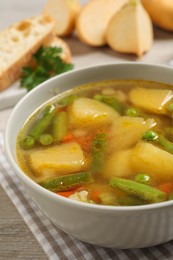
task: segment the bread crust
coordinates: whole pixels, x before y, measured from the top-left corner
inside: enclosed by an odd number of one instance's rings
[[[13,63],[4,71],[1,73],[0,71],[0,91],[2,91],[9,87],[18,79],[19,79],[22,73],[22,67],[28,64],[32,56],[39,48],[43,43],[49,40],[49,38],[52,38],[52,35],[47,35],[43,38],[33,46],[32,45],[32,49],[28,50],[25,54]]]
[[[0,64],[0,92],[11,86],[15,81],[19,79],[22,73],[22,67],[26,66],[29,62],[33,54],[38,50],[41,45],[50,46],[56,46],[62,48],[62,52],[61,56],[64,61],[68,63],[71,61],[71,55],[70,50],[67,44],[61,39],[56,37],[54,29],[55,27],[55,22],[53,18],[49,16],[42,13],[40,15],[26,19],[17,23],[16,23],[0,33],[0,46],[2,59],[4,55],[6,59],[4,63]],[[10,53],[10,49],[15,48],[20,52],[14,52]],[[4,54],[3,52],[3,42],[6,42],[7,47],[4,47]],[[38,29],[36,30],[32,27],[36,27],[39,22]],[[17,39],[19,38],[18,42],[12,40]],[[28,33],[28,27],[28,23],[30,31]],[[11,43],[10,47],[8,47],[8,43]],[[15,53],[15,58],[13,55]]]
[[[44,42],[48,41],[52,36],[55,24],[54,20],[49,16],[41,14],[37,16],[29,18],[25,20],[18,22],[11,26],[6,29],[0,33],[0,38],[1,58],[2,62],[0,66],[0,91],[1,91],[7,88],[13,83],[20,77],[22,71],[22,67],[28,63],[32,56]],[[35,26],[38,26],[38,31],[36,30]]]

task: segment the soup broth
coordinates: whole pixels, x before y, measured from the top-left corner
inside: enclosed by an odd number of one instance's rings
[[[173,93],[172,86],[154,82],[135,80],[113,80],[92,83],[78,87],[57,96],[47,102],[40,108],[35,111],[25,123],[19,133],[16,146],[18,162],[22,170],[34,181],[46,189],[63,196],[84,202],[104,205],[123,206],[144,205],[173,199],[173,131],[172,124],[173,102]]]

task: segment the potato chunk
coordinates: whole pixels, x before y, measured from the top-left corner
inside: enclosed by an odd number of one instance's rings
[[[135,88],[130,91],[129,96],[130,100],[134,106],[136,106],[148,112],[159,114],[167,114],[167,110],[166,107],[169,102],[170,101],[171,101],[173,97],[173,93],[172,90],[158,89],[148,89],[137,87],[139,88]]]
[[[127,177],[133,174],[134,173],[131,164],[131,156],[132,150],[130,149],[126,150],[123,150],[118,152],[114,152],[114,153],[110,155],[110,157],[107,162],[104,168],[104,175],[106,178],[117,177]]]
[[[84,164],[84,157],[83,152],[81,148],[78,143],[74,142],[70,142],[70,143],[58,145],[45,149],[41,149],[35,150],[36,151],[30,153],[29,158],[31,166],[34,172],[37,177],[52,177],[56,175],[59,175],[71,173],[80,171],[82,167]]]
[[[157,147],[150,143],[142,142],[141,142],[133,149],[131,160],[132,166],[136,171],[137,172],[142,172],[150,174],[152,176],[159,181],[173,181],[173,155]]]
[[[114,121],[114,122],[110,130],[108,143],[109,141],[109,151],[117,151],[123,149],[127,149],[133,146],[141,139],[144,132],[156,125],[154,119],[150,119],[144,120],[143,118],[139,117],[133,117],[123,116]]]
[[[69,110],[69,118],[71,125],[81,127],[79,128],[92,127],[96,127],[110,123],[120,115],[113,109],[107,105],[95,100],[88,98],[77,98],[73,103]]]

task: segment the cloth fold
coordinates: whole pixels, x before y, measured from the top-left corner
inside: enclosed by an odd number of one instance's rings
[[[108,260],[115,259],[125,260],[127,259],[134,260],[141,259],[139,260],[152,259],[173,259],[173,241],[157,246],[148,248],[140,249],[133,249],[123,250],[111,248],[105,248],[92,245],[79,241],[73,238],[57,228],[53,225],[37,206],[33,201],[16,175],[11,168],[6,158],[3,141],[3,135],[4,134],[0,133],[0,184],[10,199],[13,203],[23,219],[35,237],[50,260],[54,260],[58,259],[63,260],[74,259],[87,260],[96,259],[100,260],[104,259]]]

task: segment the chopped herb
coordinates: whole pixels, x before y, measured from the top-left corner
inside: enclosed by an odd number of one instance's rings
[[[74,65],[70,63],[65,63],[60,56],[62,52],[62,48],[52,47],[40,47],[36,53],[32,56],[31,64],[33,65],[26,67],[22,68],[23,73],[21,78],[20,85],[25,88],[29,91],[31,90],[41,83],[50,78],[54,76],[68,71],[73,69]]]

